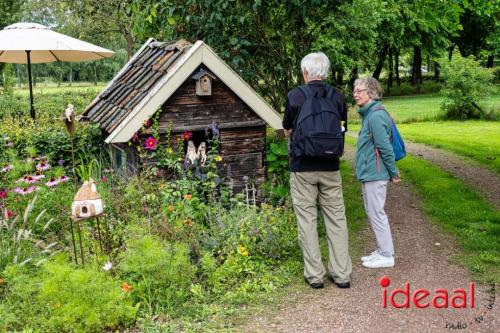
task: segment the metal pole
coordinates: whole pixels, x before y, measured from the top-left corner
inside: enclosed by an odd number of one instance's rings
[[[70,216],[70,227],[72,238],[73,247],[75,262],[77,266],[78,264],[76,249],[76,246],[74,233],[73,226],[72,218]]]
[[[35,112],[33,100],[32,81],[31,64],[30,53],[31,51],[30,50],[26,50],[27,55],[28,69],[29,90],[30,92],[30,114],[33,119],[35,119]]]

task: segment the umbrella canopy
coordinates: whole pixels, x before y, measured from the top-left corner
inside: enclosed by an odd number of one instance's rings
[[[114,52],[51,30],[47,27],[40,24],[32,23],[17,23],[6,27],[0,31],[0,62],[15,63],[27,63],[30,89],[31,111],[32,118],[34,115],[34,110],[32,98],[31,69],[31,63],[45,63],[57,61],[66,62],[74,62],[95,60],[111,56]]]

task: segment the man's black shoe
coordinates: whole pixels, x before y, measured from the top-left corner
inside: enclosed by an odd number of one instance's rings
[[[322,282],[317,282],[309,283],[307,279],[305,278],[304,277],[305,282],[309,284],[311,288],[316,289],[320,289],[324,288],[324,283]]]
[[[332,277],[328,275],[328,279],[334,283],[337,287],[343,289],[350,288],[351,286],[350,282],[335,282],[333,278]]]

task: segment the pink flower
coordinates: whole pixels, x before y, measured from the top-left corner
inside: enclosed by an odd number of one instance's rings
[[[70,178],[64,175],[62,176],[60,176],[58,180],[58,182],[67,182],[69,179]]]
[[[104,184],[107,180],[107,177],[106,176],[102,176],[101,179],[101,180]]]
[[[146,139],[145,148],[149,150],[153,150],[155,149],[157,145],[157,140],[153,137],[151,136]]]
[[[13,217],[17,215],[14,211],[12,211],[7,208],[6,208],[4,212],[5,219],[8,220]]]
[[[193,133],[189,131],[186,131],[182,133],[181,138],[185,141],[187,141],[191,139],[193,135]]]
[[[60,181],[53,178],[50,178],[48,182],[44,183],[49,187],[54,187],[58,185]]]
[[[5,164],[1,170],[1,172],[7,172],[13,168],[13,166],[8,164],[6,164],[6,166]]]
[[[35,191],[38,191],[39,189],[39,187],[33,186],[30,187],[20,188],[19,187],[13,190],[17,193],[23,195],[29,194]]]
[[[0,192],[0,199],[4,199],[7,198],[8,194],[7,190],[1,189]]]
[[[39,171],[45,171],[51,168],[51,167],[47,162],[43,161],[42,161],[36,165],[36,169]]]
[[[37,180],[39,180],[45,177],[45,175],[44,175],[39,171],[38,170],[34,176],[32,176],[32,177]]]
[[[22,182],[26,183],[31,184],[38,182],[38,179],[34,178],[33,176],[27,175],[22,178],[16,181],[16,183]]]

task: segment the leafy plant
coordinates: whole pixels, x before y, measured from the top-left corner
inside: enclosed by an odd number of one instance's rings
[[[445,83],[442,92],[445,98],[442,104],[442,108],[446,113],[447,119],[456,119],[460,120],[481,118],[485,116],[485,110],[478,105],[480,98],[486,95],[492,91],[492,84],[493,74],[491,69],[483,68],[472,56],[468,57],[462,57],[458,52],[454,52],[451,62],[444,58],[442,61],[442,77]]]

